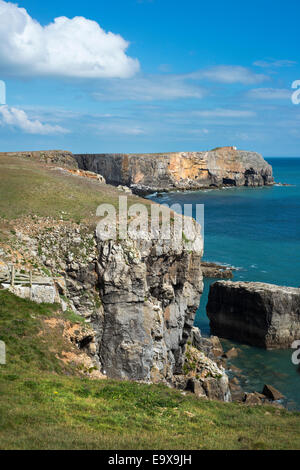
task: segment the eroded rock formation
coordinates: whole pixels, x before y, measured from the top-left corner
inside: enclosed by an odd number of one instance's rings
[[[99,340],[99,356],[105,370],[112,377],[140,380],[163,381],[172,381],[173,374],[180,373],[182,368],[185,345],[192,327],[196,310],[199,304],[202,287],[202,280],[200,263],[201,251],[188,251],[181,248],[175,250],[167,243],[156,244],[151,241],[139,244],[135,241],[128,241],[118,244],[111,242],[103,244],[98,242],[99,253],[97,267],[100,293],[103,304],[103,315]]]
[[[174,375],[182,372],[185,348],[199,303],[202,290],[201,260],[203,245],[199,225],[193,242],[182,241],[177,244],[167,240],[152,239],[150,235],[142,240],[122,240],[104,241],[89,227],[69,222],[49,220],[38,219],[32,220],[16,230],[16,250],[20,260],[22,251],[26,252],[30,251],[35,258],[35,262],[42,270],[46,269],[59,278],[56,283],[64,310],[71,309],[85,318],[92,326],[95,332],[100,371],[113,378],[172,383]]]
[[[226,266],[211,262],[206,262],[202,261],[202,269],[203,277],[206,278],[225,279],[229,279],[233,278],[233,272],[236,268]]]
[[[157,154],[87,154],[75,155],[80,168],[98,173],[104,176],[107,182],[114,185],[127,185],[136,193],[144,194],[156,191],[185,190],[213,187],[236,186],[260,186],[273,184],[272,167],[257,152],[239,151],[231,147],[224,147],[212,151],[202,152],[184,152]]]
[[[210,322],[212,333],[220,337],[239,341],[248,344],[269,349],[290,348],[293,341],[300,338],[300,289],[256,282],[244,282],[218,281],[211,285],[208,299],[207,312]]]

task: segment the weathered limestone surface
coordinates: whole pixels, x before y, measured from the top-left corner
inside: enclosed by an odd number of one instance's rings
[[[136,193],[144,194],[156,191],[185,190],[213,187],[234,186],[260,186],[273,184],[272,167],[257,152],[239,151],[231,147],[224,147],[212,151],[200,152],[184,152],[157,154],[83,154],[74,155],[80,168],[98,173],[104,176],[107,182],[114,185],[127,185]]]
[[[246,282],[218,281],[211,285],[207,307],[207,314],[210,319],[212,333],[224,338],[236,340],[252,345],[269,349],[290,348],[293,341],[300,338],[300,289],[263,283]]]
[[[71,309],[81,315],[91,324],[95,331],[100,372],[104,372],[110,377],[125,379],[172,383],[173,375],[181,372],[184,359],[185,348],[199,303],[202,290],[201,260],[203,245],[200,226],[192,222],[196,228],[194,240],[190,242],[186,240],[175,242],[169,239],[152,239],[150,233],[145,235],[141,240],[103,240],[98,233],[83,225],[79,226],[73,223],[60,221],[53,226],[53,221],[36,221],[35,229],[32,225],[28,233],[16,232],[16,251],[26,249],[35,254],[35,264],[50,270],[53,276],[63,278],[61,283],[56,282],[64,309]]]
[[[167,241],[159,242],[151,240],[141,242],[128,240],[121,243],[98,241],[98,253],[97,270],[100,294],[103,305],[103,316],[101,324],[99,340],[99,355],[103,368],[109,376],[117,378],[172,382],[174,374],[181,373],[184,360],[185,346],[191,330],[202,290],[201,260],[202,242],[197,249],[190,251],[180,247],[174,249]]]
[[[47,150],[43,151],[34,151],[12,152],[0,152],[0,155],[7,156],[24,158],[33,160],[47,164],[54,164],[58,165],[62,167],[75,169],[78,168],[77,162],[72,153],[68,151],[58,150]]]
[[[189,343],[194,347],[205,354],[209,358],[213,360],[218,357],[222,356],[223,352],[223,348],[220,341],[218,337],[214,336],[207,338],[202,336],[199,328],[194,326],[192,329],[189,340]]]
[[[179,388],[193,392],[199,397],[204,397],[224,401],[231,401],[231,396],[228,377],[223,366],[219,365],[213,360],[208,357],[203,352],[188,344],[185,354],[185,361],[183,366],[184,374],[175,376],[174,379],[177,386]]]
[[[57,297],[57,293],[54,284],[51,286],[37,285],[33,285],[32,288],[25,286],[18,286],[11,287],[11,284],[2,283],[3,289],[9,289],[11,292],[20,297],[30,299],[38,303],[53,303],[59,300]]]

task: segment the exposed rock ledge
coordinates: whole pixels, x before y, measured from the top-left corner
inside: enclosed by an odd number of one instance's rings
[[[233,272],[236,268],[226,266],[211,262],[206,262],[202,261],[201,265],[202,269],[202,273],[204,278],[226,279],[230,279],[233,278]]]
[[[244,282],[218,281],[211,285],[207,307],[207,314],[209,318],[212,333],[221,337],[264,348],[271,349],[289,348],[294,340],[300,339],[300,289],[256,282]]]
[[[128,185],[135,193],[145,194],[157,191],[186,190],[230,186],[260,186],[273,184],[272,168],[257,152],[239,151],[232,147],[223,147],[211,151],[199,152],[183,152],[159,154],[81,154],[75,155],[79,167],[103,175],[108,183],[115,185]]]
[[[43,151],[3,152],[0,152],[0,156],[5,156],[23,158],[44,163],[48,165],[57,165],[61,166],[65,168],[74,169],[78,168],[78,165],[72,153],[68,151],[58,150],[47,150]]]

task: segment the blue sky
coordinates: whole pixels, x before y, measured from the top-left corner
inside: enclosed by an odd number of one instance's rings
[[[266,156],[300,156],[300,105],[291,103],[292,83],[300,78],[299,38],[300,18],[300,1],[265,0],[246,2],[237,1],[155,0],[65,1],[42,2],[23,0],[17,4],[0,0],[0,79],[5,81],[7,91],[6,104],[0,107],[0,131],[1,151],[63,148],[75,152],[147,152],[204,150],[223,145],[235,145],[239,148],[259,151]]]

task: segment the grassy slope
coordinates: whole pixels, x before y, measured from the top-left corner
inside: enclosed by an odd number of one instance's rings
[[[184,396],[179,392],[160,385],[149,385],[107,380],[91,380],[76,375],[76,371],[60,362],[59,355],[67,346],[57,333],[41,335],[37,334],[45,328],[44,320],[50,317],[60,318],[62,314],[52,305],[40,305],[16,297],[6,291],[0,291],[0,339],[5,341],[7,348],[7,365],[0,365],[0,449],[173,449],[279,449],[300,448],[300,422],[298,413],[292,413],[271,407],[248,407],[238,404],[229,404],[200,400],[191,395]]]
[[[59,332],[47,329],[45,320],[50,317],[62,318],[56,306],[40,305],[19,298],[0,290],[0,339],[5,341],[7,348],[7,365],[0,365],[0,448],[19,449],[144,449],[253,449],[258,448],[277,449],[300,448],[300,415],[269,407],[252,407],[199,400],[192,395],[183,396],[180,392],[161,386],[102,380],[91,380],[79,376],[76,369],[61,362],[59,358],[62,351],[68,347]],[[19,159],[0,156],[0,216],[10,221],[23,215],[35,214],[56,217],[63,211],[68,212],[68,217],[79,222],[93,216],[97,205],[104,201],[116,203],[119,193],[113,188],[71,176],[65,176],[48,169],[42,165]]]
[[[119,196],[125,194],[108,185],[104,185],[92,180],[62,173],[56,170],[51,170],[44,164],[17,157],[11,157],[0,155],[0,217],[10,220],[27,215],[37,215],[43,217],[60,217],[62,211],[68,213],[64,218],[77,222],[94,219],[97,206],[103,202],[117,205]],[[137,202],[138,198],[134,196],[128,196],[129,202]],[[150,204],[147,200],[143,202]]]

